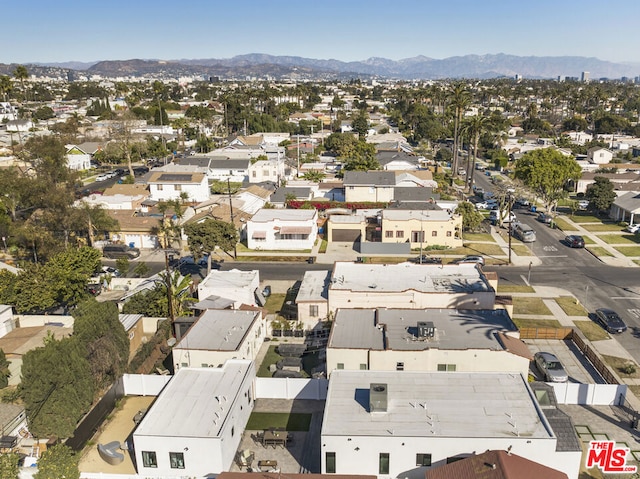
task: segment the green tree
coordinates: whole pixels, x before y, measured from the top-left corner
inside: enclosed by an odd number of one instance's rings
[[[599,212],[604,212],[608,211],[615,200],[616,196],[613,183],[606,177],[597,176],[593,178],[595,182],[587,187],[585,195],[586,199],[589,200],[589,207]]]
[[[120,272],[123,277],[127,276],[129,270],[130,264],[130,260],[126,257],[121,257],[116,260],[116,267]]]
[[[343,156],[343,152],[352,147],[359,141],[353,134],[349,133],[333,133],[324,139],[324,147],[329,151],[333,152],[339,156]]]
[[[343,170],[352,171],[367,171],[380,169],[380,165],[375,155],[376,155],[375,145],[367,143],[363,141],[358,141],[358,142],[344,149],[340,158],[344,163]]]
[[[178,316],[189,316],[193,314],[193,310],[188,307],[197,300],[191,296],[191,287],[193,282],[190,276],[182,276],[178,270],[171,272],[163,272],[159,274],[162,280],[157,283],[158,289],[164,293],[169,301],[168,316],[172,324]]]
[[[113,302],[97,302],[93,297],[79,304],[73,312],[74,322],[73,332],[76,339],[86,350],[85,356],[89,363],[96,391],[112,383],[125,371],[129,356],[129,339],[127,333],[119,319],[118,307]]]
[[[8,386],[8,379],[10,375],[9,367],[10,363],[6,358],[4,351],[0,348],[0,388],[4,388]],[[1,474],[0,477],[4,477]]]
[[[323,172],[315,170],[310,170],[312,171],[307,171],[303,176],[304,179],[309,181],[318,182],[322,181],[325,177],[326,176]]]
[[[5,75],[0,75],[0,93],[3,97],[3,101],[7,102],[7,96],[13,89],[13,84],[9,76]]]
[[[517,161],[515,169],[515,177],[532,189],[544,202],[546,207],[549,211],[554,210],[559,200],[567,195],[565,188],[570,180],[577,181],[581,174],[581,168],[572,157],[567,157],[552,148],[547,148],[530,151],[524,154],[522,158]]]
[[[357,132],[362,141],[364,139],[369,128],[369,119],[366,111],[362,110],[356,114],[352,117],[351,124],[353,131]]]
[[[43,347],[31,350],[23,356],[22,372],[22,393],[30,432],[37,437],[49,437],[66,438],[72,435],[79,420],[89,409],[93,400],[94,388],[89,365],[78,342],[73,337],[60,340],[51,340]]]
[[[15,285],[17,277],[17,275],[7,270],[2,269],[0,272],[0,304],[15,305],[16,299]]]
[[[18,65],[14,71],[13,75],[20,83],[24,102],[27,100],[27,96],[26,91],[24,84],[25,80],[29,79],[29,74],[27,68],[23,65]]]
[[[133,271],[134,276],[140,278],[146,277],[150,271],[150,269],[148,265],[144,262],[138,262],[134,268]]]
[[[20,471],[19,466],[20,456],[16,453],[4,453],[0,455],[0,477],[4,479],[18,479]]]
[[[34,479],[80,479],[79,462],[79,457],[73,452],[71,448],[63,444],[57,444],[52,447],[47,449],[38,460],[38,471],[33,475]]]
[[[54,113],[53,109],[47,106],[43,106],[34,111],[32,115],[34,119],[41,120],[45,120],[50,119],[55,117],[55,113]]]
[[[188,244],[189,248],[195,259],[210,253],[217,247],[226,252],[232,251],[238,243],[238,233],[236,228],[233,224],[218,220],[212,219],[207,219],[200,223],[191,223],[184,226],[184,231],[188,238]]]
[[[156,288],[138,293],[129,298],[123,305],[123,314],[141,314],[148,317],[167,317],[169,316],[166,290],[156,287]]]
[[[484,219],[484,215],[478,211],[472,203],[468,201],[460,202],[455,213],[461,214],[463,218],[463,224],[462,222],[463,231],[473,231],[477,229]]]
[[[458,176],[460,140],[460,130],[462,118],[471,101],[470,94],[466,86],[460,82],[454,84],[448,98],[454,110],[454,135],[453,154],[452,171],[454,176]]]

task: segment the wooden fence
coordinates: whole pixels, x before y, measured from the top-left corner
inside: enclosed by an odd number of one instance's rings
[[[539,339],[560,340],[571,339],[574,333],[572,328],[520,328],[520,338],[524,340],[527,339]]]

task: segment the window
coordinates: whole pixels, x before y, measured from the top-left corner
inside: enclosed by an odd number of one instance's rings
[[[446,234],[447,237],[451,237],[452,235],[452,231],[447,231]]]
[[[437,231],[432,231],[432,237],[436,237],[437,235]]]
[[[270,176],[270,171],[268,169],[264,169],[262,173],[263,173],[263,176],[268,177]]]
[[[182,364],[181,362],[181,367],[188,367],[188,363],[184,362]]]
[[[389,474],[389,453],[380,453],[379,456],[379,474]]]
[[[369,187],[368,192],[369,190],[369,194],[374,194],[375,192],[375,187]]]
[[[182,191],[182,185],[181,185],[177,184],[179,185],[175,185],[175,191]]]
[[[325,473],[336,473],[336,453],[334,452],[326,452],[325,459]]]
[[[360,363],[360,370],[367,370],[367,366],[366,363]]]
[[[424,231],[412,231],[411,234],[411,242],[414,243],[423,242],[424,240]]]
[[[422,453],[418,453],[417,455],[416,453],[416,466],[431,466],[431,454]]]
[[[142,453],[143,467],[156,468],[157,468],[157,461],[156,452],[154,451],[142,451]]]
[[[337,369],[339,370],[343,370],[344,368],[344,363],[337,363]]]
[[[469,456],[450,456],[452,457],[447,457],[446,462],[446,464],[449,464],[464,459]]]
[[[129,339],[132,340],[134,339],[135,335],[135,331],[131,331],[129,334]]]
[[[310,305],[309,308],[309,313],[311,317],[317,317],[318,315],[318,305]]]
[[[173,469],[183,469],[185,468],[184,459],[184,453],[178,452],[171,452],[169,453],[170,463],[170,467]]]
[[[404,362],[397,362],[396,365],[396,370],[399,371],[403,371],[404,369]]]
[[[233,438],[235,430],[234,426],[232,426],[231,431],[231,435]]]
[[[163,185],[157,185],[157,189],[158,191],[162,191],[163,189]]]
[[[437,366],[437,370],[440,371],[450,371],[448,372],[456,371],[456,365],[454,364],[438,364]]]
[[[403,230],[400,230],[396,231],[396,238],[404,238],[404,232]]]
[[[388,238],[393,238],[394,234],[393,231],[387,230],[389,231],[385,231],[385,237]]]
[[[252,171],[252,177],[255,178],[257,177],[257,173],[254,169],[254,171]]]

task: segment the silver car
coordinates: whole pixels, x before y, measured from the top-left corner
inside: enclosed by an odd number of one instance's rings
[[[547,382],[568,382],[568,375],[562,364],[555,355],[547,352],[537,352],[534,356],[534,361],[543,378]]]

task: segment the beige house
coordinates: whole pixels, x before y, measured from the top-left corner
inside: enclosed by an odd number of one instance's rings
[[[587,150],[587,159],[590,163],[599,164],[606,164],[610,163],[613,158],[613,153],[609,150],[605,148],[599,147],[594,147]]]
[[[437,245],[454,248],[463,246],[462,234],[462,215],[451,214],[443,210],[404,210],[386,209],[381,211],[381,242],[386,243],[399,243],[410,242],[412,249]]]
[[[519,332],[505,310],[407,309],[378,309],[339,309],[336,314],[327,349],[327,369],[329,373],[336,369],[388,371],[509,372],[527,375],[530,362],[533,358],[525,344],[519,340]]]
[[[350,202],[389,202],[393,200],[394,196],[394,188],[396,184],[396,174],[392,171],[373,171],[369,172],[355,171],[345,171],[343,181],[345,192],[345,201]]]
[[[297,320],[303,324],[305,329],[312,330],[322,322],[326,320],[328,315],[328,286],[331,274],[327,271],[306,271],[302,281],[296,298],[297,312]]]

